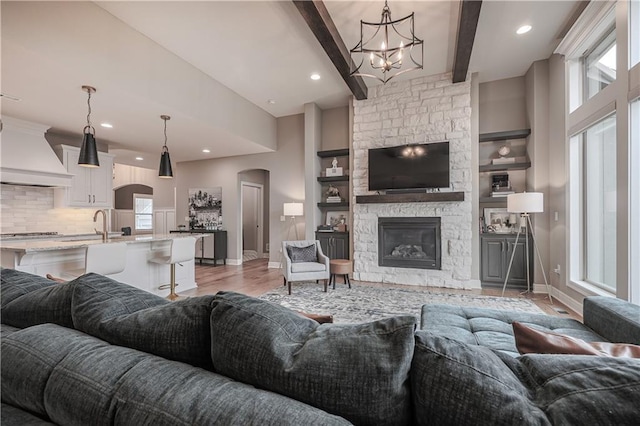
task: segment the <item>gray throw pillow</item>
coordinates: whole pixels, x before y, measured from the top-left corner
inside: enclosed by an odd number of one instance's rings
[[[521,364],[530,377],[530,386],[535,396],[535,402],[546,414],[553,424],[562,425],[637,425],[640,418],[640,360],[628,358],[617,358],[588,355],[564,355],[530,354],[519,358]]]
[[[287,246],[288,255],[292,263],[313,262],[317,262],[316,244],[303,247]]]
[[[213,296],[193,297],[171,303],[160,297],[150,293],[96,274],[84,276],[82,283],[76,289],[73,300],[73,322],[77,329],[116,345],[125,346],[204,368],[211,369],[209,320]]]
[[[482,346],[471,345],[424,331],[418,331],[415,336],[415,352],[411,372],[412,393],[417,425],[447,425],[468,424],[472,421],[474,425],[548,425],[549,422],[545,415],[533,402],[526,387],[503,361],[491,350]]]
[[[0,280],[1,284],[0,289],[0,304],[1,308],[15,299],[34,290],[55,285],[56,283],[44,277],[16,270],[4,268],[0,268]]]
[[[66,327],[73,328],[73,323],[71,313],[71,305],[73,290],[76,285],[75,281],[69,283],[49,285],[27,292],[15,298],[2,307],[0,314],[2,323],[20,328],[24,328],[39,324],[52,323]]]
[[[409,370],[413,353],[414,316],[395,317],[365,324],[343,325],[319,324],[284,307],[233,292],[219,292],[214,299],[211,317],[212,360],[216,371],[228,377],[285,395],[345,418],[355,424],[366,425],[403,425],[412,422],[409,382]]]

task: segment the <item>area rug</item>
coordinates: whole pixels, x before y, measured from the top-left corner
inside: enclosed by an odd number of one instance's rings
[[[477,307],[543,314],[545,313],[530,300],[518,298],[508,298],[467,294],[433,292],[426,289],[416,289],[394,288],[363,286],[353,282],[351,289],[341,283],[336,284],[336,291],[329,288],[328,292],[324,294],[322,284],[308,283],[293,283],[292,295],[288,295],[286,287],[281,287],[260,296],[261,299],[270,301],[294,310],[320,314],[329,314],[334,316],[334,323],[359,323],[372,321],[391,316],[413,314],[419,321],[422,305],[427,304],[448,304],[467,307]]]

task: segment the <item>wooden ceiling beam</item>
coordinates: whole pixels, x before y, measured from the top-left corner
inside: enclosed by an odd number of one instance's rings
[[[344,80],[356,99],[360,100],[367,99],[367,87],[361,76],[350,76],[350,70],[352,62],[349,50],[347,48],[329,14],[322,0],[304,1],[306,0],[292,0],[298,10],[334,65],[337,70]]]
[[[455,53],[453,68],[453,83],[464,82],[466,78],[468,70],[481,8],[482,0],[462,0],[461,11],[459,19]]]

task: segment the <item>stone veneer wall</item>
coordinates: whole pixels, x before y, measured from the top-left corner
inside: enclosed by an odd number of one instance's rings
[[[472,218],[471,199],[472,179],[471,160],[471,86],[469,81],[455,84],[451,83],[451,73],[406,80],[370,89],[368,100],[354,101],[354,126],[353,143],[354,171],[352,175],[353,188],[352,199],[353,207],[354,279],[364,281],[459,288],[480,288],[479,280],[471,280],[472,248]],[[450,186],[452,191],[464,191],[465,202],[356,204],[355,196],[376,193],[368,190],[368,149],[439,141],[450,141]],[[383,267],[378,266],[378,217],[441,217],[442,270]]]

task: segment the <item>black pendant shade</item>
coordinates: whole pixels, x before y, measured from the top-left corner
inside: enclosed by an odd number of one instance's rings
[[[100,166],[99,161],[96,141],[94,136],[95,130],[91,124],[90,118],[91,114],[91,106],[90,102],[91,98],[91,94],[96,92],[95,88],[87,85],[83,85],[82,90],[88,93],[87,104],[88,110],[87,119],[87,123],[83,130],[83,139],[80,153],[78,161],[78,165],[85,167],[91,167],[95,168]]]
[[[159,178],[172,178],[173,176],[172,168],[170,158],[169,151],[167,147],[167,141],[166,124],[168,119],[169,121],[171,117],[167,115],[161,115],[160,117],[164,122],[164,145],[162,149],[161,158],[159,169]]]
[[[161,156],[160,164],[159,169],[159,177],[164,178],[173,178],[172,168],[171,164],[170,157],[168,150],[163,149]]]
[[[89,167],[100,167],[99,161],[97,147],[95,138],[93,134],[89,133],[89,130],[85,128],[82,145],[81,148],[78,163],[80,166]]]

